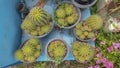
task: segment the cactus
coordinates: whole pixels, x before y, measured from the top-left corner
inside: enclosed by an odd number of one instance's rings
[[[24,54],[24,55],[29,56],[33,54],[35,50],[32,46],[28,45],[25,45],[22,49],[22,50]]]
[[[38,57],[40,54],[40,50],[36,50],[34,54],[34,57]]]
[[[83,35],[88,36],[89,33],[87,31],[83,33],[85,34]]]
[[[24,60],[24,56],[23,51],[19,49],[19,51],[18,49],[15,53],[15,57],[18,61],[19,60],[23,61]]]
[[[66,19],[66,21],[69,23],[67,24],[72,24],[76,22],[73,16],[68,16]]]
[[[33,30],[36,26],[32,23],[31,22],[29,19],[25,19],[23,23],[21,24],[21,28],[25,30]]]
[[[61,19],[57,19],[57,23],[61,26],[63,27],[67,26],[67,24],[64,19],[59,18]]]
[[[29,33],[33,36],[37,36],[38,35],[37,31],[33,30]]]
[[[39,44],[39,40],[35,38],[33,38],[29,39],[26,43],[27,44],[28,42],[28,45],[38,45]]]
[[[86,36],[85,38],[85,35],[81,35],[78,37],[82,40],[85,40]]]
[[[28,56],[30,57],[26,57],[26,60],[29,62],[34,62],[35,60],[36,59],[32,56]]]
[[[65,45],[62,41],[58,40],[57,40],[50,42],[50,43],[47,49],[49,49],[47,51],[49,55],[53,60],[58,61],[54,59],[56,58],[59,57],[63,58],[64,57],[65,57],[67,49],[66,49]]]
[[[93,38],[95,36],[93,32],[91,32],[88,34],[88,38]]]
[[[103,24],[103,21],[101,17],[97,15],[91,15],[91,16],[87,18],[86,23],[88,26],[92,28],[92,30],[97,30],[101,28]]]
[[[41,31],[45,33],[48,33],[50,30],[50,26],[49,25],[45,25],[41,27]]]
[[[67,15],[71,15],[73,12],[74,6],[71,4],[65,4],[65,11]]]
[[[48,24],[48,22],[49,22],[51,18],[50,13],[49,15],[46,11],[39,7],[35,7],[31,9],[29,15],[30,20],[31,18],[32,23],[33,23],[40,26],[43,25]]]
[[[82,42],[75,41],[73,44],[72,50],[73,56],[74,54],[75,59],[82,63],[83,63],[87,62],[93,58],[95,52],[94,51],[93,47],[90,46],[90,44]]]
[[[65,10],[62,8],[57,8],[55,12],[56,16],[56,17],[61,18],[65,18],[66,14],[65,15]]]

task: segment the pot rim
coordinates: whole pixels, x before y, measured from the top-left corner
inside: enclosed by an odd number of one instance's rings
[[[98,0],[94,0],[91,4],[85,5],[80,4],[78,3],[74,0],[72,0],[73,4],[80,8],[87,8],[93,6],[97,1]]]

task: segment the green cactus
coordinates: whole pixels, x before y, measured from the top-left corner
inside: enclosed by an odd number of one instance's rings
[[[56,58],[59,57],[63,58],[64,57],[65,57],[67,49],[66,49],[65,45],[62,41],[58,40],[57,40],[50,42],[50,43],[47,49],[49,50],[47,50],[49,54],[49,55],[53,60],[58,61],[54,59]]]
[[[26,60],[29,62],[34,62],[36,58],[33,57],[33,56],[30,56],[26,57]]]
[[[94,37],[95,36],[94,32],[90,32],[88,35],[88,39],[89,37],[90,39]]]
[[[70,24],[74,24],[76,22],[73,16],[68,16],[66,19],[67,23]]]
[[[51,17],[49,13],[46,12],[46,11],[39,7],[35,7],[31,9],[29,15],[30,20],[31,18],[32,23],[33,23],[40,26],[43,25],[48,24],[48,21],[50,21]]]
[[[24,56],[23,51],[19,49],[19,51],[18,49],[15,53],[15,57],[17,60],[24,61]]]
[[[45,25],[41,27],[41,31],[45,33],[48,33],[50,30],[50,26],[49,25]]]
[[[76,41],[75,41],[72,46],[72,52],[76,60],[77,60],[82,63],[84,63],[92,59],[94,55],[95,52],[93,47],[90,46],[90,44],[82,42]]]
[[[59,18],[65,18],[66,14],[64,9],[62,8],[57,8],[55,12],[56,17]]]
[[[29,45],[39,45],[39,40],[35,38],[32,38],[30,39],[25,43]],[[34,47],[35,46],[33,46],[33,47]]]
[[[84,22],[80,22],[74,27],[77,29],[83,28],[82,27],[82,23]]]
[[[103,21],[101,17],[97,15],[91,15],[91,16],[87,18],[86,23],[86,24],[92,28],[92,30],[97,30],[101,28],[103,24]]]
[[[88,31],[89,29],[90,28],[86,25],[82,28],[84,28],[84,30]]]
[[[36,50],[34,54],[34,57],[39,57],[40,53],[40,50]]]
[[[75,31],[76,35],[79,35],[77,36],[82,35],[82,31],[81,30],[77,30],[77,28]]]
[[[67,24],[64,19],[60,18],[61,19],[57,19],[57,23],[61,26],[63,27],[67,26]]]
[[[73,12],[74,6],[71,4],[67,4],[66,2],[65,7],[65,11],[67,15],[71,15]]]
[[[30,35],[35,36],[39,35],[38,34],[38,32],[34,30],[33,29],[30,33]]]
[[[33,47],[29,45],[25,45],[22,49],[22,50],[24,54],[24,55],[29,56],[33,54],[35,50],[34,47]]]
[[[85,38],[85,35],[81,35],[78,37],[82,40],[85,40],[86,36]]]
[[[31,22],[29,19],[25,19],[23,23],[21,24],[21,28],[25,30],[33,30],[36,26],[32,23]]]
[[[41,46],[39,45],[37,45],[36,48],[37,50],[41,50]]]
[[[88,36],[89,33],[86,31],[84,33],[85,36]]]

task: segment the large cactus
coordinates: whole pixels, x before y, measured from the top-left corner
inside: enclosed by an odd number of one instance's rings
[[[101,28],[103,24],[103,21],[101,17],[97,15],[91,15],[91,16],[87,18],[86,22],[88,26],[90,26],[93,30],[97,30]]]
[[[93,47],[90,46],[90,44],[82,42],[75,41],[73,44],[72,51],[73,54],[76,59],[77,60],[82,63],[83,63],[87,62],[93,58],[95,52],[94,51]]]
[[[50,19],[51,19],[51,15],[41,8],[39,7],[35,7],[31,9],[29,15],[28,15],[32,22],[33,23],[37,25],[44,25],[48,23],[49,23]]]

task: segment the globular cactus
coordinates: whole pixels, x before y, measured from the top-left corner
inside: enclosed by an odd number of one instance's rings
[[[29,56],[25,58],[26,60],[26,61],[30,62],[34,62],[36,58],[32,56]]]
[[[55,12],[56,17],[59,18],[65,18],[66,14],[64,9],[60,7],[61,8],[57,8]]]
[[[18,49],[15,53],[15,58],[18,60],[24,61],[24,55],[23,51],[19,49],[19,51]]]
[[[34,47],[33,47],[29,45],[25,45],[22,49],[22,50],[24,54],[24,55],[29,56],[33,54],[35,50]]]
[[[65,7],[65,11],[67,15],[71,15],[73,12],[74,6],[71,4],[67,4],[66,2]]]
[[[88,38],[93,38],[95,36],[94,32],[90,32],[88,35]]]
[[[45,25],[41,27],[41,31],[45,33],[48,33],[50,30],[51,26],[49,25]]]
[[[67,26],[67,24],[64,19],[60,18],[61,19],[57,19],[57,23],[61,26],[63,27]]]
[[[29,31],[33,30],[36,26],[32,23],[31,22],[28,18],[26,18],[21,25],[21,28],[24,30],[29,30]]]
[[[83,63],[87,62],[93,58],[95,52],[93,47],[91,46],[90,45],[90,44],[82,42],[75,41],[72,46],[72,52],[76,60],[77,60],[82,63]]]
[[[40,54],[40,50],[36,50],[34,54],[34,57],[38,57]]]
[[[51,56],[49,57],[56,61],[55,58],[60,57],[63,59],[65,56],[67,52],[67,50],[64,43],[60,40],[57,40],[50,42],[50,44],[49,44],[47,49],[49,49],[47,51],[49,56]]]
[[[74,24],[76,21],[73,16],[68,16],[66,19],[66,20],[68,23],[69,24]]]
[[[39,35],[38,34],[38,32],[34,30],[33,29],[30,33],[30,35],[35,36]]]
[[[31,45],[35,45],[39,45],[39,40],[35,38],[33,38],[29,39],[26,43],[27,45],[27,43]],[[33,46],[33,47],[34,47],[35,46]]]
[[[103,21],[101,17],[97,15],[91,15],[91,16],[87,18],[86,23],[88,26],[92,28],[92,30],[97,30],[101,28],[103,24]]]
[[[29,15],[27,16],[31,19],[32,23],[33,23],[40,26],[47,24],[48,24],[51,19],[51,15],[41,8],[39,7],[35,7],[31,9]]]

